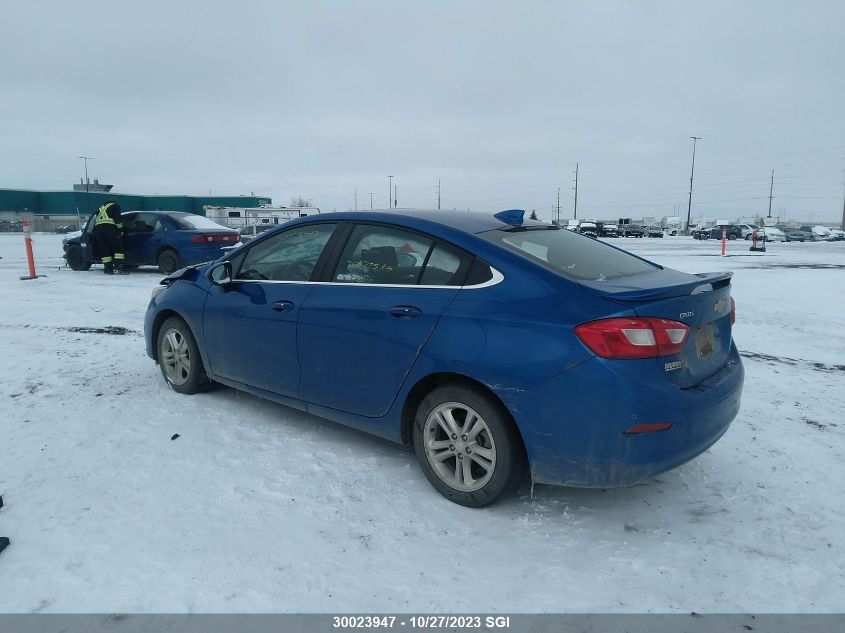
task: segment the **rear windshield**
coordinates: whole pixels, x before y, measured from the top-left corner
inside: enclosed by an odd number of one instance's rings
[[[529,258],[571,279],[590,281],[599,281],[619,278],[654,271],[659,267],[599,241],[565,230],[553,229],[515,230],[495,230],[482,233],[481,236]]]
[[[187,213],[182,213],[178,214],[174,214],[170,216],[177,225],[179,229],[225,229],[227,228],[214,222],[203,216]]]

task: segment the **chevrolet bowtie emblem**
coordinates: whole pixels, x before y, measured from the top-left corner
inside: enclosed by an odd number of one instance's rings
[[[714,307],[714,311],[718,313],[719,312],[723,311],[727,304],[727,302],[723,299],[715,303]]]

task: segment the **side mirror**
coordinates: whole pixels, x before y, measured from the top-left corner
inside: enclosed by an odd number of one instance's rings
[[[232,266],[230,261],[224,261],[212,267],[208,273],[208,278],[213,284],[223,286],[232,282]]]

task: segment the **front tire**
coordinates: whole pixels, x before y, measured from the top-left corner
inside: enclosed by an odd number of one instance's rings
[[[157,257],[156,261],[159,271],[163,274],[168,275],[181,268],[180,260],[178,254],[175,250],[169,248],[162,251]]]
[[[204,390],[210,385],[210,381],[204,368],[195,339],[188,325],[180,317],[170,317],[162,325],[159,331],[157,341],[157,357],[162,374],[165,380],[174,391],[184,394],[193,394]]]
[[[491,504],[514,488],[523,477],[526,462],[520,438],[512,420],[490,396],[476,389],[457,385],[438,387],[426,396],[418,406],[414,421],[414,449],[423,472],[433,487],[450,501],[469,507],[481,507]]]
[[[91,262],[85,260],[81,247],[76,244],[72,244],[67,248],[66,259],[67,263],[70,268],[75,271],[88,271],[91,267]]]

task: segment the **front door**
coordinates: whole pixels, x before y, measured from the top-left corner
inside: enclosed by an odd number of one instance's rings
[[[155,258],[158,248],[162,243],[164,227],[158,214],[148,213],[139,213],[131,215],[124,215],[123,221],[124,227],[124,236],[123,240],[126,258],[128,263],[136,265],[155,264]]]
[[[336,225],[331,222],[297,226],[249,245],[232,258],[233,281],[224,287],[214,286],[206,300],[203,318],[206,352],[210,371],[215,375],[289,397],[295,397],[299,379],[299,364],[297,351],[296,328],[302,305],[313,289],[310,279],[318,260]]]

